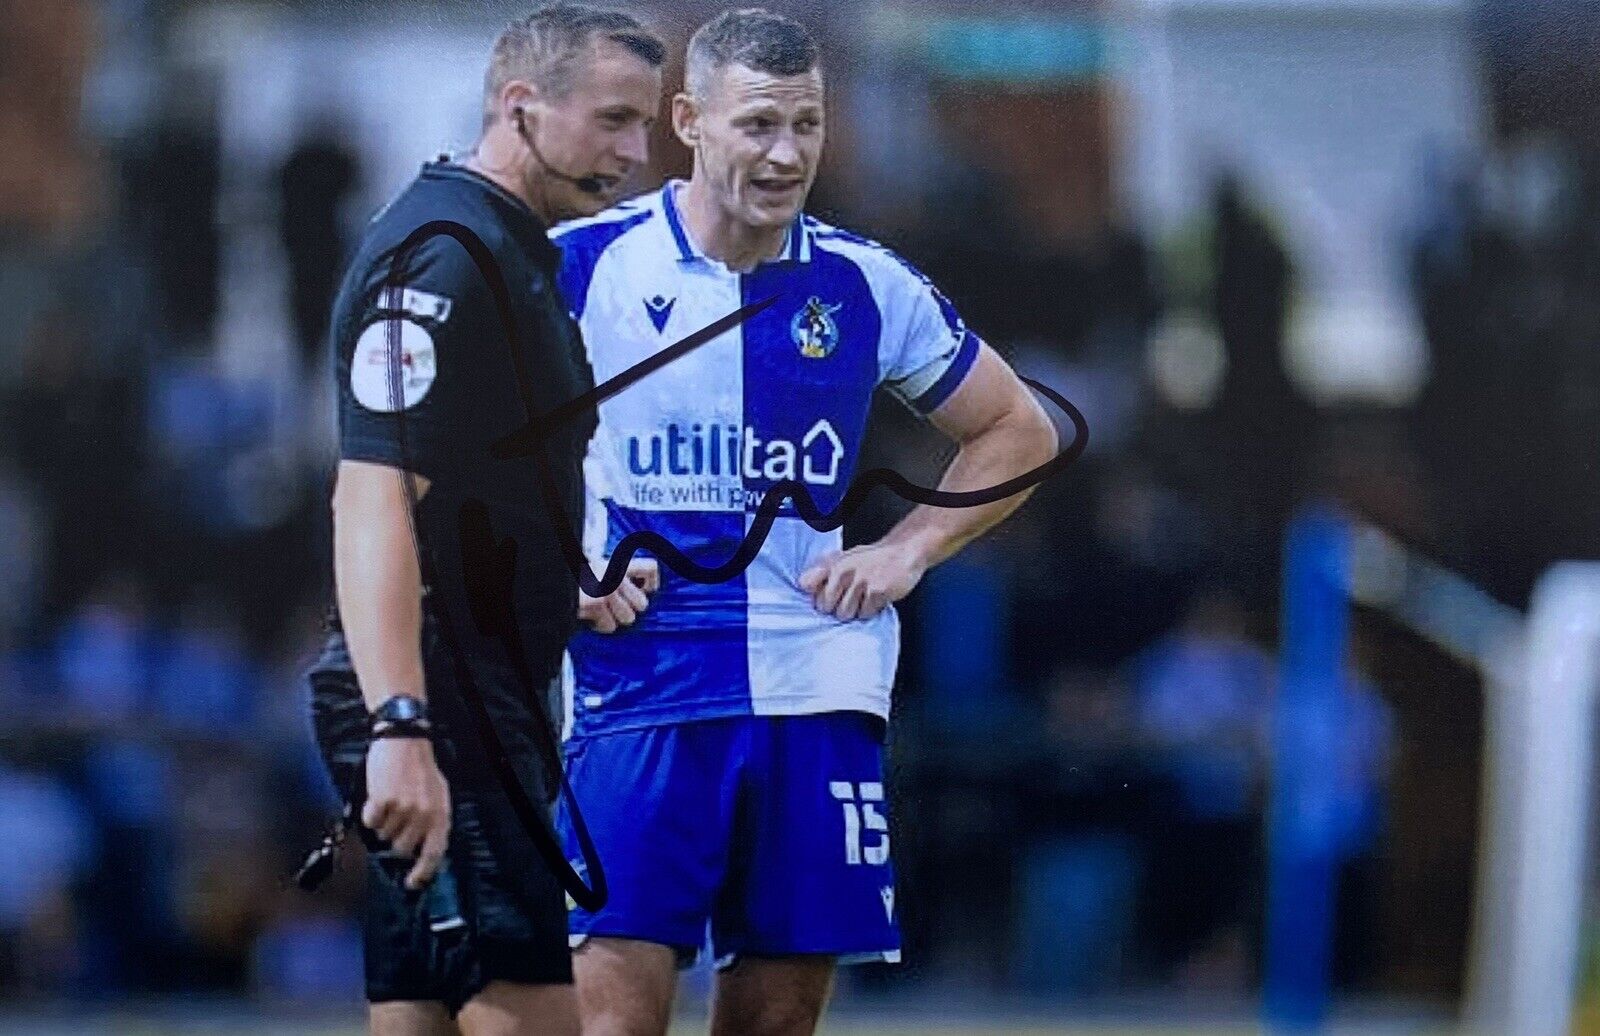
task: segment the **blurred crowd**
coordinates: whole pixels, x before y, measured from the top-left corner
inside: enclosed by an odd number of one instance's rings
[[[302,703],[301,668],[318,629],[325,595],[325,434],[307,438],[296,429],[314,422],[300,385],[226,377],[210,356],[218,310],[217,147],[214,137],[177,121],[157,128],[145,148],[105,151],[98,172],[114,186],[115,210],[102,230],[65,248],[49,236],[16,234],[1,251],[0,303],[8,313],[0,389],[0,567],[6,588],[0,610],[0,703],[9,717],[0,736],[0,850],[17,874],[0,903],[0,986],[13,995],[61,993],[84,996],[297,986],[344,992],[356,982],[359,947],[340,890],[313,900],[285,888],[296,850],[311,843],[332,799],[310,745]],[[282,208],[299,223],[331,174],[311,139],[280,170]],[[326,260],[289,231],[283,241],[305,276],[326,283]]]
[[[1086,233],[1063,234],[1021,214],[979,164],[948,154],[923,197],[884,206],[821,183],[815,210],[902,250],[1022,372],[1057,387],[1087,413],[1094,445],[999,531],[932,573],[903,608],[906,636],[891,754],[908,966],[852,974],[864,990],[928,983],[1082,997],[1150,987],[1238,997],[1258,983],[1283,529],[1298,502],[1333,496],[1436,552],[1512,602],[1552,558],[1593,551],[1596,480],[1586,478],[1600,414],[1590,339],[1600,327],[1600,170],[1542,139],[1434,164],[1417,189],[1425,216],[1393,244],[1409,253],[1433,368],[1423,399],[1402,411],[1312,408],[1283,361],[1297,281],[1293,253],[1248,181],[1219,168],[1210,200],[1182,240],[1154,242],[1109,215]],[[92,221],[66,204],[30,209],[40,185],[0,178],[0,642],[0,962],[0,999],[216,991],[313,1000],[359,994],[352,865],[314,897],[285,881],[336,805],[308,738],[302,682],[328,592],[328,441],[322,323],[352,230],[365,217],[361,157],[331,124],[310,125],[280,164],[250,173],[273,212],[251,231],[282,253],[283,342],[297,369],[282,377],[240,376],[215,360],[225,250],[219,138],[178,82],[147,135],[101,143],[66,181],[96,184]],[[1449,995],[1458,977],[1414,962],[1461,951],[1472,848],[1476,721],[1440,719],[1439,696],[1476,686],[1383,624],[1358,623],[1342,724],[1327,733],[1340,776],[1324,818],[1340,857],[1337,970],[1340,987]],[[902,407],[877,407],[867,461],[931,484],[949,451]],[[1151,357],[1173,342],[1208,343],[1224,362],[1177,380],[1199,395],[1163,390]],[[881,534],[903,505],[883,494],[845,530],[856,541]],[[1435,814],[1407,844],[1388,823],[1398,808]],[[1440,744],[1412,747],[1405,730],[1420,715]],[[1514,551],[1498,550],[1510,515],[1527,523]]]

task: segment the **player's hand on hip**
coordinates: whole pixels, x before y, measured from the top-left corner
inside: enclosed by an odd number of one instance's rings
[[[431,742],[425,738],[381,738],[373,740],[367,756],[367,798],[362,811],[362,822],[399,852],[416,856],[416,863],[406,877],[407,888],[421,889],[439,869],[447,847],[451,817],[450,793],[445,779],[436,762]]]
[[[895,602],[907,596],[920,580],[925,570],[925,565],[910,548],[894,544],[867,544],[831,554],[818,560],[800,576],[800,587],[812,596],[818,610],[846,621],[873,617]]]
[[[659,590],[660,576],[658,563],[654,559],[637,557],[629,561],[626,577],[612,593],[598,599],[579,590],[579,618],[600,633],[613,633],[618,629],[633,624],[648,607],[649,595]]]

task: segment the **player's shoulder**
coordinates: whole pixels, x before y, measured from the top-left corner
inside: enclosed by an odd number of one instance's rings
[[[931,282],[912,262],[889,246],[868,236],[828,223],[807,214],[804,218],[807,233],[813,248],[843,257],[858,266],[871,283],[907,291],[931,287]]]
[[[565,222],[552,229],[550,237],[562,255],[558,283],[574,317],[581,317],[604,257],[620,248],[649,247],[648,233],[641,236],[634,231],[652,224],[657,214],[651,194],[620,203],[594,216]]]
[[[601,250],[652,219],[656,214],[651,195],[645,195],[621,202],[595,215],[562,222],[551,229],[550,239],[565,252],[592,251]]]

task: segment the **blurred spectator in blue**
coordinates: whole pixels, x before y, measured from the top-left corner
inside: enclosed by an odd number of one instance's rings
[[[170,746],[148,738],[152,709],[148,682],[156,637],[148,616],[145,588],[131,575],[119,572],[107,575],[69,619],[56,640],[56,660],[62,700],[70,716],[88,725],[92,736],[82,755],[83,789],[104,845],[95,879],[89,886],[85,914],[87,927],[91,984],[109,993],[130,987],[148,989],[160,986],[171,928],[171,825],[174,809],[174,767]]]
[[[1134,919],[1144,861],[1127,819],[1139,811],[1148,782],[1137,769],[1138,759],[1129,751],[1127,690],[1113,674],[1091,667],[1065,666],[1049,681],[1044,692],[1044,713],[1038,726],[1051,748],[1049,769],[1027,773],[1029,813],[1019,847],[1011,976],[1023,989],[1042,994],[1085,996],[1106,993],[1130,977],[1130,964],[1136,959]]]
[[[233,461],[240,455],[263,444],[271,436],[273,412],[271,394],[262,382],[229,379],[209,360],[181,359],[160,364],[152,372],[149,384],[150,427],[156,476],[163,487],[164,521],[178,526],[184,536],[203,534],[221,539],[238,534],[249,521],[241,514],[230,478]],[[205,563],[197,558],[185,568],[191,572]]]
[[[947,749],[969,748],[987,757],[1004,750],[994,736],[1015,721],[1018,704],[1011,685],[1006,648],[1011,619],[1011,602],[1002,565],[991,547],[977,542],[926,575],[919,588],[918,613],[920,620],[914,642],[922,678],[922,715],[954,741]]]
[[[54,777],[14,770],[0,763],[0,849],[0,872],[7,876],[0,884],[0,991],[11,997],[68,993],[81,968],[77,910],[71,895],[74,886],[87,874],[96,850],[94,834],[86,811],[66,786]]]
[[[104,577],[63,626],[56,640],[56,658],[63,705],[86,718],[111,721],[131,718],[146,706],[146,680],[151,660],[153,633],[149,624],[144,589],[130,572],[115,572]]]
[[[303,907],[276,918],[254,946],[252,975],[256,993],[266,998],[325,1008],[330,1003],[353,1005],[358,1003],[363,980],[362,933],[355,919],[325,911],[313,912]]]
[[[204,731],[218,735],[247,736],[255,714],[261,679],[245,647],[237,619],[227,601],[202,591],[193,595],[182,609],[177,626],[167,634],[154,671],[154,703],[161,719],[177,728]]]
[[[173,825],[177,780],[172,758],[166,749],[131,739],[106,738],[90,746],[84,757],[85,786],[104,848],[96,872],[86,891],[85,916],[90,938],[92,987],[104,995],[171,988],[174,932],[173,898],[175,890]]]
[[[1250,941],[1257,929],[1255,899],[1261,876],[1261,805],[1265,774],[1265,742],[1275,671],[1272,658],[1248,637],[1248,616],[1232,591],[1213,589],[1196,595],[1178,628],[1139,654],[1130,667],[1135,725],[1142,739],[1153,748],[1153,768],[1170,783],[1170,809],[1154,823],[1149,880],[1144,899],[1158,970],[1187,986],[1240,993],[1249,980],[1252,963]]]

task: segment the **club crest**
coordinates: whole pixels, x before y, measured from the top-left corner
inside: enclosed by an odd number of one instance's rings
[[[832,315],[840,308],[840,304],[828,305],[813,295],[791,320],[791,335],[802,356],[809,358],[823,358],[831,354],[838,344],[839,334],[838,326]]]

